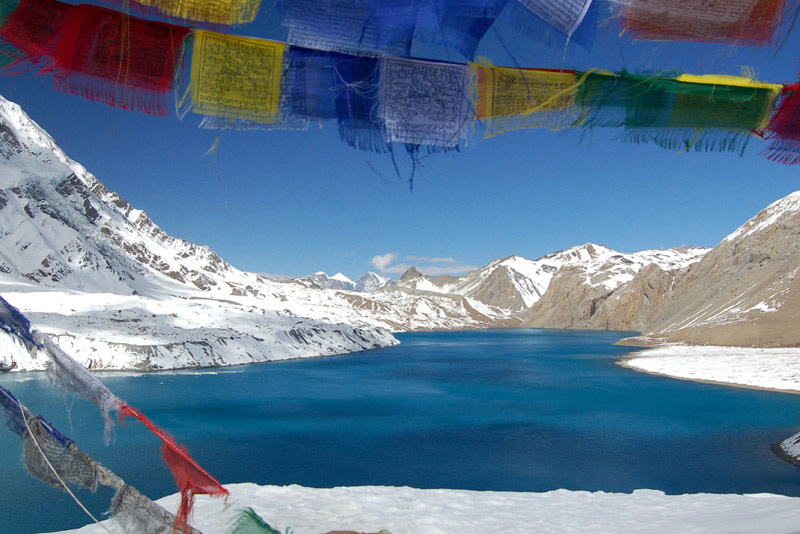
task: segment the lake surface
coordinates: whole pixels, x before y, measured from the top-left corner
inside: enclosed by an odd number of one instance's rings
[[[775,457],[769,447],[800,429],[800,396],[688,382],[638,373],[613,363],[632,349],[612,345],[624,333],[514,329],[508,330],[400,334],[401,346],[349,355],[203,371],[150,373],[105,373],[98,376],[115,393],[173,434],[210,473],[224,483],[299,484],[306,486],[383,485],[484,490],[545,491],[559,488],[621,492],[647,487],[671,493],[776,493],[800,497],[800,469]],[[177,491],[160,458],[159,442],[136,421],[118,429],[115,443],[103,445],[100,412],[87,401],[55,392],[44,375],[0,375],[0,382],[32,410],[48,418],[78,446],[153,499]],[[3,533],[23,534],[77,527],[88,521],[68,496],[30,477],[22,466],[19,438],[0,426],[0,514]],[[102,489],[95,495],[77,492],[97,516],[109,507],[112,492]]]

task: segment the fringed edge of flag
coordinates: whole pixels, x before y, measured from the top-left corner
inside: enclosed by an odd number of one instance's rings
[[[157,116],[166,116],[168,111],[170,91],[162,92],[150,91],[103,79],[77,73],[54,73],[53,89],[62,92],[82,97],[91,101],[126,110],[140,112]]]
[[[578,118],[578,113],[573,105],[566,109],[535,111],[527,114],[507,115],[483,119],[485,126],[484,138],[487,139],[513,131],[529,129],[543,129],[555,132],[571,129]]]
[[[738,152],[741,157],[751,137],[750,132],[735,131],[716,129],[704,129],[682,128],[667,129],[659,128],[633,128],[627,130],[619,136],[623,142],[638,144],[652,143],[662,148],[679,152]]]
[[[384,129],[381,125],[373,128],[348,125],[342,121],[337,121],[340,137],[347,145],[360,150],[369,151],[379,153],[385,153],[389,152],[389,142],[386,137]]]
[[[773,139],[770,145],[759,153],[759,155],[771,161],[787,165],[795,165],[800,164],[800,139]]]

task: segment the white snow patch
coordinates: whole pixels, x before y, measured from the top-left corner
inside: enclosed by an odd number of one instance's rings
[[[669,495],[653,490],[637,490],[630,494],[559,490],[542,493],[417,489],[406,487],[343,487],[319,489],[296,486],[262,486],[245,483],[228,485],[231,495],[227,509],[222,499],[197,496],[193,524],[206,534],[227,534],[239,508],[249,506],[274,528],[282,532],[289,527],[294,534],[318,534],[335,530],[350,530],[373,533],[384,529],[395,534],[728,534],[797,533],[800,522],[800,499],[772,494],[732,495],[707,494]],[[159,503],[174,513],[179,503],[179,494],[159,499]],[[92,525],[68,532],[74,534],[107,534],[100,526]],[[111,520],[103,522],[116,533],[116,527]]]
[[[338,273],[331,277],[331,279],[348,283],[353,284],[355,283],[352,280],[342,273],[338,271]]]
[[[679,344],[669,344],[635,353],[622,360],[622,364],[637,370],[684,379],[725,383],[733,385],[800,392],[800,348],[756,348],[709,346],[698,346]]]

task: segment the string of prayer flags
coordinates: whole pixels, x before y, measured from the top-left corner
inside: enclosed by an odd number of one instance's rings
[[[652,142],[669,149],[682,149],[735,151],[744,147],[752,131],[761,129],[765,126],[781,86],[758,83],[743,77],[717,76],[682,76],[677,78],[628,74],[624,73],[589,72],[584,74],[576,95],[576,104],[581,110],[576,126],[625,127],[624,140],[636,142]]]
[[[772,117],[766,129],[771,140],[770,146],[761,153],[770,160],[786,164],[800,164],[800,84],[796,83],[783,88],[783,92],[778,109]]]
[[[640,39],[671,41],[696,41],[713,43],[717,42],[734,44],[758,46],[769,44],[772,40],[784,12],[786,0],[728,0],[717,2],[704,0],[620,0],[619,18],[621,25],[633,38]]]
[[[598,5],[590,0],[466,0],[401,1],[397,0],[286,0],[286,20],[299,17],[291,32],[306,32],[311,42],[330,48],[319,50],[201,30],[192,31],[191,63],[187,79],[179,66],[190,29],[131,17],[94,6],[65,4],[56,0],[22,0],[14,11],[5,8],[5,22],[0,28],[4,51],[16,50],[25,57],[15,65],[29,64],[54,77],[54,87],[112,105],[164,114],[166,97],[178,75],[187,88],[178,109],[203,115],[201,126],[218,128],[306,128],[311,121],[336,120],[341,138],[352,147],[394,154],[392,144],[402,143],[412,156],[423,146],[433,151],[457,148],[474,119],[484,122],[486,137],[520,128],[623,127],[623,140],[654,143],[675,150],[738,150],[744,148],[753,133],[767,131],[772,142],[767,156],[777,162],[800,163],[794,155],[796,112],[794,90],[780,100],[780,110],[773,112],[782,86],[755,82],[747,77],[634,75],[593,70],[583,72],[457,64],[398,57],[344,54],[342,40],[354,38],[358,48],[365,44],[409,49],[410,38],[431,31],[454,36],[475,22],[473,37],[456,46],[473,46],[499,11],[510,7],[539,14],[531,17],[554,24],[554,32],[573,38]],[[710,4],[697,0],[630,0],[630,12],[666,9],[658,19],[668,26],[674,13],[720,22],[766,20],[769,27],[784,14],[786,0],[737,0],[724,7],[722,16]],[[110,413],[116,399],[98,399],[110,432]],[[725,40],[733,34],[719,32],[706,38]],[[16,0],[0,0],[0,6],[14,6]]]
[[[176,517],[125,483],[122,479],[78,448],[74,442],[62,434],[51,424],[40,416],[35,416],[10,392],[0,385],[0,405],[6,413],[11,430],[23,438],[23,461],[29,473],[36,478],[54,487],[68,492],[91,517],[96,520],[69,490],[70,485],[94,491],[101,485],[117,490],[111,508],[113,518],[126,534],[175,534],[178,522]],[[203,534],[199,531],[185,524],[183,531],[189,534]]]
[[[470,100],[469,92],[470,70],[468,66],[397,58],[386,58],[381,62],[380,87],[380,114],[389,143],[396,142],[414,145],[422,145],[452,148],[458,145],[467,123]]]
[[[189,92],[192,112],[222,119],[211,123],[234,126],[239,122],[246,124],[255,123],[271,124],[277,121],[278,116],[285,44],[266,40],[233,36],[196,29],[191,63]]]
[[[49,376],[64,389],[87,398],[100,408],[105,424],[106,441],[109,442],[113,421],[109,413],[115,409],[120,419],[130,416],[140,421],[163,442],[162,453],[165,461],[170,469],[181,492],[181,505],[176,522],[176,528],[186,527],[195,494],[228,495],[228,491],[194,461],[184,447],[180,446],[164,431],[152,423],[144,414],[120,400],[91,373],[54,343],[50,337],[34,330],[32,334],[37,343],[43,348],[52,361],[47,370]],[[3,395],[5,405],[11,403],[10,397]]]
[[[106,3],[120,10],[126,10],[131,7],[136,8],[145,13],[159,13],[172,18],[193,22],[201,22],[231,26],[252,22],[255,18],[262,0],[102,0]]]
[[[491,66],[472,64],[475,87],[475,110],[477,119],[485,121],[486,138],[513,130],[525,128],[547,128],[556,130],[568,127],[576,119],[573,105],[580,76],[573,70],[527,69]]]
[[[160,22],[145,20],[104,8],[87,5],[71,5],[51,0],[22,0],[19,7],[10,15],[0,31],[0,36],[8,43],[27,55],[29,61],[40,68],[40,72],[51,74],[54,80],[54,89],[82,96],[91,100],[126,109],[133,109],[162,116],[166,114],[167,97],[172,90],[176,67],[189,29]]]
[[[129,416],[138,420],[142,423],[162,440],[162,455],[172,474],[181,493],[181,502],[176,521],[176,529],[186,528],[196,494],[206,494],[214,496],[228,496],[229,492],[191,457],[185,447],[179,445],[163,430],[154,424],[140,411],[123,403],[119,408],[118,415],[121,420]]]

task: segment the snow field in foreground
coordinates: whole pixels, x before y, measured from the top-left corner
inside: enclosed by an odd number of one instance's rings
[[[343,487],[328,489],[317,489],[298,486],[262,486],[246,483],[225,486],[232,492],[227,510],[222,499],[197,496],[193,524],[206,534],[228,534],[237,509],[248,505],[273,527],[283,532],[289,526],[293,534],[320,534],[335,530],[350,530],[373,533],[384,529],[394,534],[637,534],[641,533],[654,534],[787,534],[800,532],[800,498],[767,494],[739,495],[699,494],[671,496],[655,490],[638,490],[630,494],[559,490],[543,493],[495,492],[430,489],[426,490],[403,487]],[[179,505],[179,494],[174,494],[159,500],[159,504],[174,512]],[[68,532],[75,534],[107,534],[100,526],[92,525]]]

